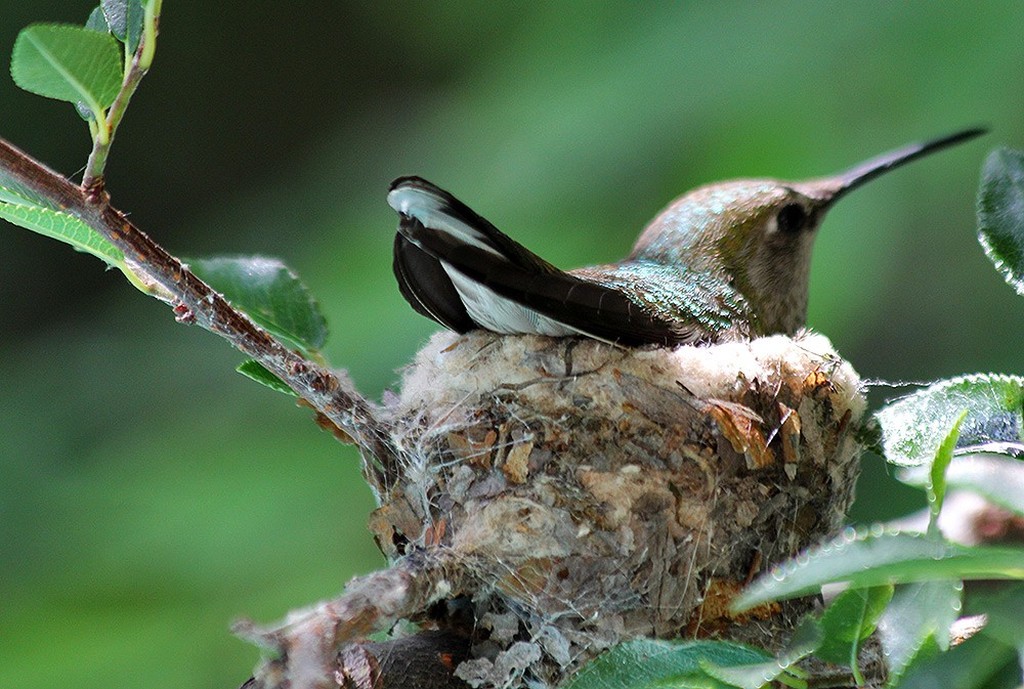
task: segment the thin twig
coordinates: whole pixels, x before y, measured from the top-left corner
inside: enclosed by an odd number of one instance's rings
[[[355,390],[353,386],[330,370],[288,349],[245,315],[235,309],[220,295],[140,230],[120,211],[110,206],[106,192],[81,188],[0,138],[0,167],[21,186],[47,199],[88,225],[121,250],[130,266],[168,293],[179,321],[195,323],[227,340],[236,348],[259,362],[283,381],[302,398],[380,462],[381,469],[372,468],[372,462],[364,463],[367,479],[380,486],[379,472],[391,470],[396,464],[397,452],[390,439],[389,428],[377,415],[372,405]]]
[[[160,2],[147,4],[142,35],[138,46],[127,65],[121,88],[107,112],[106,119],[95,123],[98,128],[104,128],[107,135],[103,137],[94,137],[94,141],[83,177],[82,186],[88,196],[95,197],[102,194],[104,185],[104,172],[107,159],[118,127],[137,88],[151,66],[159,22]]]

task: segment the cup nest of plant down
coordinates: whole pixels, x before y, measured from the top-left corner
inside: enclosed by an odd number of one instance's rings
[[[853,498],[865,401],[859,376],[822,335],[807,332],[706,346],[624,349],[590,339],[500,335],[478,332],[436,334],[405,370],[399,392],[386,397],[383,411],[390,421],[400,461],[375,486],[380,505],[370,517],[370,528],[390,564],[386,570],[354,580],[339,599],[292,615],[268,643],[288,657],[267,665],[296,687],[325,668],[302,669],[367,631],[390,628],[400,619],[459,627],[470,637],[471,656],[454,673],[475,687],[555,687],[596,654],[632,637],[724,638],[777,648],[814,600],[763,606],[741,615],[730,614],[730,600],[757,573],[840,531]]]
[[[587,339],[504,336],[478,332],[463,336],[438,333],[404,373],[400,395],[390,405],[405,463],[398,482],[385,488],[370,524],[386,555],[393,560],[418,550],[446,551],[473,583],[460,594],[472,604],[475,622],[474,656],[457,673],[472,684],[506,686],[518,673],[541,684],[553,684],[599,651],[631,637],[724,636],[769,644],[776,635],[770,621],[779,611],[770,606],[738,619],[729,615],[728,601],[755,573],[840,530],[852,499],[860,449],[855,437],[866,407],[860,379],[822,335],[806,333],[700,347],[624,349]]]

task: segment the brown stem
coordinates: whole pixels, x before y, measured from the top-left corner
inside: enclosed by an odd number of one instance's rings
[[[227,340],[236,348],[259,362],[282,380],[303,399],[380,462],[381,468],[366,466],[367,479],[379,487],[384,475],[395,466],[397,452],[391,442],[388,425],[378,418],[372,405],[355,390],[351,383],[328,369],[286,348],[244,314],[236,310],[221,296],[140,230],[120,211],[112,207],[105,192],[89,193],[0,138],[0,168],[19,185],[87,224],[121,250],[131,266],[171,295],[178,321],[195,323]]]

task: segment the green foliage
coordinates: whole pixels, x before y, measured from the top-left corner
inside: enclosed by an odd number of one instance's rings
[[[159,298],[166,298],[164,291],[157,285],[147,280],[145,275],[135,269],[126,261],[122,252],[99,233],[77,217],[61,210],[53,201],[41,198],[15,181],[4,171],[0,169],[0,218],[42,235],[64,242],[77,250],[97,257],[110,266],[119,269],[134,287],[147,294]]]
[[[969,639],[945,653],[936,654],[927,658],[927,662],[912,665],[895,686],[901,689],[1019,689],[1021,680],[1020,668],[1014,648],[997,642],[983,634]]]
[[[1024,650],[1024,586],[1024,582],[994,586],[980,587],[970,593],[967,599],[967,614],[986,615],[985,634],[1013,647]]]
[[[666,688],[725,689],[729,688],[754,689],[776,683],[801,689],[806,688],[805,673],[796,666],[797,662],[809,655],[822,644],[826,637],[825,627],[816,620],[807,620],[796,631],[785,648],[775,657],[762,651],[730,642],[710,641],[675,641],[640,639],[625,642],[606,652],[580,670],[565,689],[645,689]]]
[[[278,392],[292,396],[298,395],[279,378],[269,371],[259,362],[250,359],[245,361],[236,368],[237,371],[246,377],[269,388]]]
[[[868,532],[856,532],[852,530],[837,539],[809,551],[798,559],[786,562],[753,582],[736,601],[734,607],[741,611],[772,600],[791,598],[815,593],[825,584],[833,582],[848,582],[854,586],[866,587],[928,580],[938,578],[977,579],[1012,579],[1024,577],[1024,558],[1018,549],[1007,547],[967,547],[919,534],[878,529]]]
[[[978,236],[986,254],[1006,280],[1020,294],[1024,294],[1024,152],[1002,148],[991,153],[984,164],[978,196]]]
[[[898,466],[930,465],[957,418],[967,409],[967,416],[963,422],[955,454],[986,448],[997,448],[1001,443],[1020,444],[1022,440],[1022,404],[1024,400],[1024,377],[978,374],[941,381],[889,405],[875,414],[883,433],[882,445],[887,461]]]
[[[100,7],[108,25],[110,33],[119,41],[124,44],[127,54],[134,54],[138,47],[143,30],[144,14],[144,8],[141,0],[102,0]]]
[[[959,439],[962,425],[969,412],[965,409],[960,414],[947,434],[940,444],[929,472],[929,478],[925,486],[930,512],[929,533],[938,536],[938,517],[945,499],[947,482],[946,475]]]
[[[52,210],[59,211],[59,205],[52,201],[44,198],[30,189],[21,184],[0,166],[0,203],[25,206],[35,206]]]
[[[948,488],[967,490],[979,494],[991,502],[1007,509],[1019,515],[1024,515],[1024,465],[1019,459],[993,454],[971,454],[955,458],[946,473],[945,480]],[[916,471],[908,471],[901,474],[901,479],[910,484],[921,484],[921,473]]]
[[[853,588],[842,592],[834,599],[819,620],[825,633],[822,642],[814,651],[816,656],[829,662],[849,666],[857,678],[859,684],[863,684],[863,678],[859,676],[857,657],[862,643],[874,630],[879,619],[893,595],[893,588],[890,584],[866,588]]]
[[[897,684],[912,663],[928,658],[948,649],[950,628],[961,612],[962,583],[954,579],[933,579],[928,581],[901,586],[896,591],[878,623],[879,635],[888,660],[889,685]]]
[[[16,39],[11,62],[11,74],[17,84],[25,90],[48,97],[73,103],[79,115],[89,123],[93,146],[83,177],[83,184],[95,192],[103,189],[102,177],[111,143],[133,93],[151,64],[155,50],[156,32],[161,0],[105,0],[89,14],[84,27],[62,24],[37,24],[22,30]],[[123,59],[117,48],[118,41],[124,45]]]
[[[781,671],[774,659],[768,654],[742,645],[724,642],[700,641],[682,641],[678,642],[648,639],[638,639],[621,644],[603,654],[580,670],[565,689],[651,689],[669,687],[681,689],[725,689],[732,686],[761,686],[771,681],[775,675],[760,678],[759,682],[753,685],[735,684],[716,678],[708,672],[708,667],[721,676],[721,669],[767,664],[775,667],[776,675]]]
[[[1013,509],[1022,507],[1018,489],[1024,479],[1024,463],[1004,457],[952,457],[969,411],[961,411],[939,444],[931,462],[917,454],[934,443],[934,435],[893,420],[920,417],[922,425],[931,419],[930,414],[950,414],[953,402],[976,396],[990,404],[977,418],[989,418],[993,400],[1017,400],[1018,388],[1002,378],[994,391],[990,377],[949,381],[895,404],[908,405],[918,402],[929,411],[905,407],[894,414],[881,413],[889,441],[886,446],[899,448],[899,464],[915,467],[906,472],[928,491],[931,510],[928,535],[904,534],[877,529],[861,534],[853,532],[778,567],[755,582],[735,604],[740,609],[769,600],[813,593],[826,583],[845,580],[852,588],[842,593],[821,619],[858,630],[828,635],[815,654],[829,661],[842,663],[844,655],[856,674],[856,643],[841,643],[871,631],[875,617],[889,664],[891,686],[918,686],[922,677],[933,677],[930,662],[945,666],[948,660],[937,653],[949,648],[949,628],[961,612],[962,580],[1024,579],[1024,551],[1018,547],[965,546],[948,542],[937,529],[937,520],[948,487],[972,489]],[[984,631],[971,644],[970,649],[1009,644],[1024,649],[1024,632],[1017,631],[1024,607],[1024,585],[1002,586],[999,602],[975,599],[976,610],[996,621],[991,632]],[[885,597],[877,593],[873,605],[867,603],[871,595],[864,587],[885,585],[903,583],[887,607]],[[991,433],[982,439],[990,448],[992,442],[1002,443],[1005,437],[992,438]],[[1010,658],[992,670],[1002,673]],[[957,389],[957,395],[950,395],[949,386]],[[935,686],[961,686],[943,682]]]
[[[269,331],[293,343],[309,355],[315,355],[325,345],[328,333],[326,321],[315,298],[293,272],[278,259],[259,256],[241,256],[237,257],[214,257],[190,260],[189,264],[194,273],[224,295],[235,306],[244,312]]]
[[[0,217],[38,233],[67,243],[77,250],[94,255],[110,265],[126,271],[123,253],[98,233],[81,221],[69,214],[38,206],[27,202],[23,204],[12,203],[11,199],[17,198],[14,192],[0,187]]]
[[[11,63],[11,73],[14,80],[21,88],[39,95],[73,103],[83,101],[98,120],[102,114],[113,102],[121,88],[122,74],[121,60],[115,41],[110,36],[82,27],[58,24],[35,24],[21,31],[14,45]]]
[[[85,28],[104,33],[110,33],[110,28],[101,6],[97,6],[91,12],[85,24]]]

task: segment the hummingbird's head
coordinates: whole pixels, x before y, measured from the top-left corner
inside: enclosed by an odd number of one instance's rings
[[[734,287],[750,305],[753,334],[795,333],[806,321],[811,252],[815,236],[829,208],[845,194],[884,173],[927,154],[984,133],[982,129],[972,129],[931,141],[913,144],[866,161],[838,175],[801,182],[787,182],[771,179],[736,180],[699,187],[675,200],[648,225],[636,243],[630,258],[683,266],[720,277]]]

